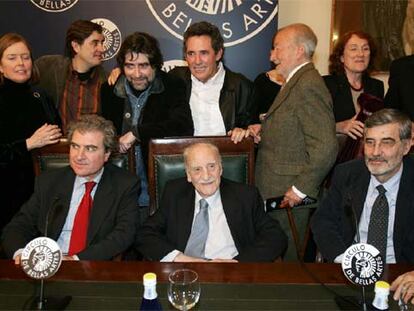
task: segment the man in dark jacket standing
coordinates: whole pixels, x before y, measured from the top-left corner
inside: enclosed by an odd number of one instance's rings
[[[102,86],[101,99],[102,115],[113,122],[120,136],[119,143],[121,152],[127,152],[131,147],[135,148],[137,173],[141,180],[141,194],[139,200],[139,206],[149,206],[148,187],[146,169],[146,162],[148,151],[148,143],[151,138],[160,138],[168,136],[184,136],[193,134],[193,126],[190,109],[185,99],[185,87],[182,81],[161,71],[163,59],[157,40],[146,33],[136,32],[127,37],[124,41],[117,56],[117,61],[122,72],[114,86],[110,86],[106,83]]]
[[[245,129],[250,123],[250,98],[252,91],[252,82],[242,75],[231,71],[223,65],[222,60],[224,53],[224,41],[217,27],[207,22],[199,22],[191,25],[184,34],[184,55],[189,67],[176,67],[170,72],[186,82],[186,101],[190,104],[194,127],[194,136],[213,135],[231,135],[233,141],[237,142],[249,135]]]

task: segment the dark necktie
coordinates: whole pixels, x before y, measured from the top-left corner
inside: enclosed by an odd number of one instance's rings
[[[208,211],[208,203],[204,198],[199,201],[200,206],[200,210],[196,216],[193,224],[191,232],[184,254],[190,256],[200,258],[205,258],[205,246],[209,230]]]
[[[80,252],[85,248],[86,244],[88,228],[90,212],[93,204],[93,201],[91,195],[92,190],[96,183],[94,182],[85,182],[85,192],[77,211],[75,217],[72,230],[69,248],[68,255],[71,256],[76,254]]]
[[[388,233],[388,226],[389,208],[387,199],[385,195],[386,189],[381,185],[376,187],[379,193],[373,205],[371,213],[368,231],[368,236],[367,243],[373,245],[379,250],[384,262],[386,261],[387,235]]]

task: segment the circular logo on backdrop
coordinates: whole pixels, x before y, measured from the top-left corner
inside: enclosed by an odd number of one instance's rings
[[[363,286],[371,285],[380,280],[384,270],[384,263],[377,248],[371,245],[363,243],[359,243],[351,246],[344,252],[342,263],[342,269],[345,275],[352,283]]]
[[[207,20],[219,28],[225,41],[225,47],[239,44],[248,40],[256,35],[266,27],[273,19],[278,11],[278,6],[276,1],[268,0],[188,0],[184,1],[180,0],[169,1],[149,0],[145,0],[150,10],[159,23],[171,34],[182,41],[185,30],[193,23],[204,20]]]
[[[49,238],[45,237],[39,237],[29,242],[24,249],[21,255],[21,265],[25,273],[30,277],[36,279],[45,279],[50,277],[54,275],[58,270],[60,266],[62,259],[62,254],[60,249],[57,243],[53,240]]]
[[[30,0],[34,5],[43,10],[49,12],[61,12],[67,10],[73,6],[79,1],[77,0]]]
[[[107,60],[112,58],[116,55],[120,48],[121,44],[121,33],[117,26],[113,22],[108,19],[102,18],[96,18],[91,21],[100,25],[103,27],[103,34],[105,38],[104,47],[103,60]]]

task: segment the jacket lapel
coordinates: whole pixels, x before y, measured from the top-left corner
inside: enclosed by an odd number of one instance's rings
[[[275,99],[273,103],[266,114],[266,119],[275,111],[279,108],[286,99],[292,90],[292,89],[307,70],[315,69],[313,63],[308,63],[298,70],[291,78],[288,83],[283,86],[278,94]]]
[[[350,195],[352,207],[354,209],[358,223],[360,219],[364,205],[369,185],[370,181],[370,174],[365,165],[364,166],[364,170],[360,173],[356,175],[355,182],[351,185],[350,190]]]
[[[242,231],[247,229],[240,226],[239,220],[243,212],[238,208],[238,203],[235,199],[234,194],[230,192],[226,184],[226,180],[222,178],[220,186],[220,194],[223,208],[229,228],[236,247],[239,251],[239,246],[242,244],[239,238],[245,236]]]
[[[71,168],[67,167],[61,180],[56,186],[57,189],[56,194],[53,198],[49,207],[49,215],[48,236],[55,240],[59,238],[66,220],[68,213],[74,184],[75,176]]]
[[[93,240],[99,229],[102,223],[106,217],[109,211],[109,209],[113,207],[113,202],[116,198],[112,195],[111,176],[110,167],[106,166],[100,181],[93,200],[93,204],[92,211],[90,217],[88,229],[87,242],[88,244]]]
[[[398,192],[395,210],[394,231],[393,235],[394,249],[396,260],[397,262],[401,261],[401,256],[404,238],[410,233],[407,231],[412,230],[411,218],[410,218],[412,214],[411,210],[413,207],[413,196],[412,192],[414,187],[414,176],[412,172],[413,168],[408,161],[404,161],[404,164]]]

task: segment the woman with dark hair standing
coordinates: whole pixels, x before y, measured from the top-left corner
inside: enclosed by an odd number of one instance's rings
[[[329,68],[330,75],[324,77],[325,82],[332,96],[334,113],[337,133],[341,133],[349,136],[354,139],[362,137],[363,131],[363,123],[355,120],[357,115],[361,109],[357,101],[358,97],[363,93],[370,94],[383,100],[384,94],[384,89],[383,82],[379,80],[369,77],[369,73],[372,69],[374,60],[376,53],[376,48],[373,40],[369,34],[359,31],[353,31],[345,34],[338,41],[329,59],[330,63]]]
[[[37,77],[32,65],[32,57],[29,45],[23,37],[14,33],[7,33],[0,37],[0,174],[3,185],[0,189],[1,205],[0,214],[0,230],[6,225],[24,202],[29,198],[33,191],[34,176],[30,150],[59,142],[61,132],[59,127],[60,121],[54,106],[43,91],[31,85]]]
[[[359,142],[363,135],[364,123],[367,116],[366,111],[373,112],[383,107],[384,87],[382,81],[370,77],[369,72],[371,71],[376,53],[376,48],[373,40],[369,34],[359,31],[353,31],[345,34],[339,39],[329,59],[330,63],[329,67],[330,75],[324,77],[325,82],[331,94],[333,102],[333,108],[336,124],[336,132],[344,135],[344,139],[340,143],[340,153],[338,157],[340,163],[361,155],[361,150]]]

